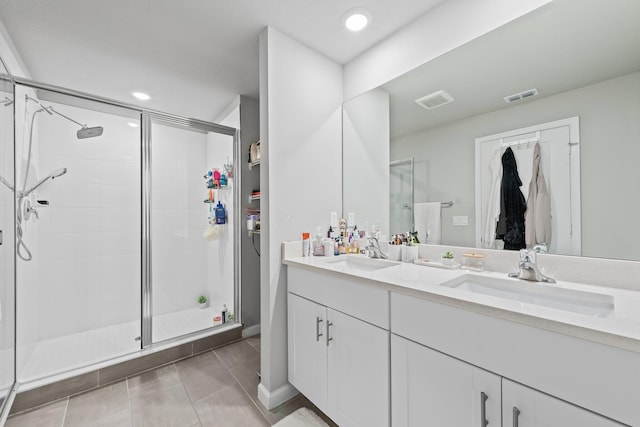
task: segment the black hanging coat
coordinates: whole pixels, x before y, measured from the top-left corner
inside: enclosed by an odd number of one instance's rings
[[[496,232],[496,238],[504,240],[504,249],[511,250],[518,250],[526,247],[525,238],[525,221],[526,201],[520,189],[522,183],[518,175],[516,159],[510,147],[508,147],[502,157],[503,174],[501,185],[501,209]]]

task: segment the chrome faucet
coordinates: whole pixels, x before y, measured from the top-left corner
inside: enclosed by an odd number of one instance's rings
[[[368,239],[369,243],[365,249],[371,258],[375,258],[388,259],[387,255],[381,250],[378,239],[375,237],[369,237]]]
[[[509,273],[509,277],[533,281],[549,283],[557,283],[553,278],[549,277],[542,273],[536,263],[536,251],[532,249],[520,249],[520,255],[521,259],[518,266],[519,267],[519,271],[515,273]]]

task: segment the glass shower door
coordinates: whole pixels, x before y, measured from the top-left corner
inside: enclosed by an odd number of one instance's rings
[[[13,106],[13,85],[0,60],[0,425],[7,401],[15,381],[15,317],[14,313],[15,291],[14,248],[14,157],[13,134],[14,113]]]
[[[412,157],[411,159],[394,161],[390,163],[390,234],[405,233],[414,229],[413,208],[413,201],[414,197],[413,186],[413,175],[414,161]]]
[[[16,159],[18,247],[17,258],[17,379],[23,383],[126,355],[140,349],[141,311],[140,293],[141,281],[141,160],[140,111],[20,84],[16,88]]]
[[[206,125],[178,124],[155,115],[149,127],[151,201],[150,224],[151,277],[149,290],[152,310],[151,323],[152,343],[163,341],[234,321],[233,315],[236,311],[236,228],[235,219],[236,181],[232,168],[235,157],[234,134],[220,134]]]

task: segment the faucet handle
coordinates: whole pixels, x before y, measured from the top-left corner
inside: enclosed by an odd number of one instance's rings
[[[521,249],[520,252],[521,262],[525,262],[536,263],[536,252],[532,249]]]

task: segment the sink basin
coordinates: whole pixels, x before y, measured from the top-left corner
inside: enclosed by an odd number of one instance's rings
[[[366,272],[375,271],[394,266],[401,263],[380,259],[368,258],[363,256],[345,255],[337,257],[334,259],[327,259],[327,264],[343,271]]]
[[[610,295],[556,287],[552,285],[533,282],[516,281],[473,275],[464,275],[440,285],[443,286],[495,297],[576,313],[598,318],[608,318],[614,313],[614,298]]]

